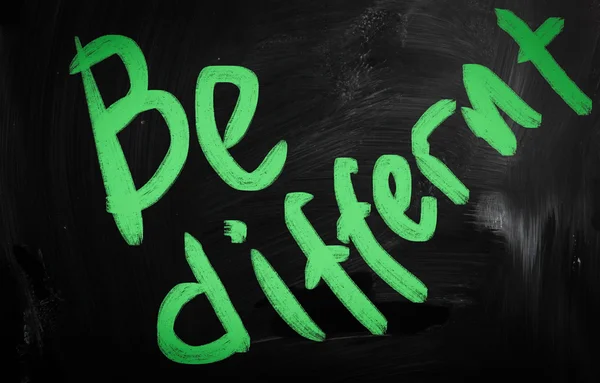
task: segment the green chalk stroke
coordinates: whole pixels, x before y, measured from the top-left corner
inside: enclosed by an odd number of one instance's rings
[[[470,194],[469,190],[442,161],[430,154],[430,145],[428,140],[433,131],[438,127],[454,113],[456,108],[456,102],[452,100],[440,100],[429,108],[420,118],[413,127],[411,136],[412,152],[416,159],[417,166],[421,172],[430,182],[447,196],[454,204],[463,205],[468,201]]]
[[[389,285],[400,294],[413,302],[419,303],[424,302],[427,296],[427,287],[416,277],[395,261],[376,240],[364,219],[370,215],[370,204],[357,201],[352,182],[351,175],[358,173],[358,165],[356,160],[352,158],[337,158],[334,165],[334,182],[335,194],[339,210],[341,215],[337,223],[338,238],[341,242],[347,244],[352,241],[367,264]]]
[[[286,323],[300,335],[308,339],[315,341],[323,341],[326,335],[310,317],[264,256],[259,251],[252,249],[251,256],[253,266],[258,282],[269,301],[280,316]]]
[[[436,228],[437,220],[437,199],[427,196],[421,199],[421,211],[419,224],[405,215],[410,205],[412,190],[412,179],[410,167],[405,158],[397,155],[382,155],[376,162],[373,172],[373,196],[375,205],[380,215],[389,228],[402,238],[415,242],[425,242],[432,238]],[[392,192],[389,186],[389,179],[391,175],[395,182],[395,193]]]
[[[315,288],[321,277],[336,296],[362,325],[375,335],[384,335],[387,328],[387,320],[375,306],[364,294],[344,270],[339,263],[348,258],[349,250],[344,246],[329,246],[325,244],[308,220],[302,210],[305,205],[312,200],[313,196],[307,193],[288,193],[284,201],[285,219],[289,231],[307,258],[307,268],[306,289]]]
[[[564,20],[559,18],[548,18],[534,33],[539,39],[540,43],[546,48],[562,31],[564,27]],[[525,63],[530,61],[530,60],[526,53],[520,48],[518,55],[518,63]]]
[[[240,142],[245,135],[252,121],[258,103],[259,87],[257,76],[251,70],[237,66],[210,66],[203,69],[200,73],[197,81],[196,94],[196,126],[199,143],[208,161],[218,175],[232,188],[242,191],[256,191],[264,189],[271,185],[281,174],[286,160],[287,152],[287,143],[283,140],[277,143],[271,150],[260,165],[252,172],[248,172],[241,167],[230,154],[228,150]],[[236,85],[239,89],[239,96],[234,110],[225,130],[222,141],[216,123],[214,111],[214,90],[217,83],[230,83]]]
[[[143,224],[142,211],[156,203],[171,187],[182,170],[187,157],[189,146],[189,128],[185,111],[177,99],[170,93],[158,90],[148,90],[148,71],[146,61],[142,51],[134,41],[126,37],[117,35],[107,35],[92,41],[83,48],[78,37],[75,38],[77,53],[70,65],[70,75],[81,73],[101,171],[107,195],[107,211],[113,214],[115,222],[122,236],[129,245],[140,245],[143,239]],[[160,112],[169,130],[171,142],[168,152],[152,178],[140,189],[136,190],[132,176],[117,135],[121,131],[128,126],[136,116],[150,110],[156,110]],[[91,67],[114,55],[122,60],[130,80],[130,89],[127,95],[106,108],[92,72]]]
[[[247,227],[245,223],[241,221],[235,220],[224,220],[224,235],[231,238],[231,243],[238,244],[244,243],[246,239],[247,235]]]
[[[323,268],[326,264],[324,262],[308,260],[306,265],[305,272],[305,287],[310,290],[316,288],[322,276]],[[344,246],[336,245],[329,245],[328,247],[331,255],[335,261],[335,262],[340,263],[347,261],[349,257],[349,251],[348,247]]]
[[[592,101],[569,77],[548,51],[546,47],[562,30],[564,26],[564,20],[557,18],[550,18],[534,33],[528,25],[511,11],[496,8],[496,13],[499,27],[509,34],[519,46],[521,52],[519,62],[531,61],[543,77],[557,94],[580,116],[589,115],[592,110]]]
[[[524,101],[501,79],[487,67],[475,64],[468,64],[463,66],[463,78],[466,91],[473,108],[462,107],[462,114],[468,126],[476,136],[484,140],[497,151],[504,156],[513,156],[516,152],[517,144],[516,137],[499,112],[498,108],[508,115],[513,121],[525,128],[536,128],[540,126],[543,116],[534,110]]]
[[[200,243],[191,235],[186,232],[185,237],[185,252],[188,263],[198,283],[182,283],[176,286],[167,294],[159,309],[157,325],[157,335],[159,348],[166,357],[175,362],[183,364],[207,364],[217,362],[225,359],[236,353],[248,352],[250,345],[250,337],[243,324],[216,272],[211,265]],[[184,305],[196,297],[202,294],[206,295],[226,333],[213,342],[200,346],[190,346],[180,339],[175,332],[174,327],[176,319]]]

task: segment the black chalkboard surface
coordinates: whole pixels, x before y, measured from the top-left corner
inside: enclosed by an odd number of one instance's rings
[[[600,2],[593,0],[555,1],[385,0],[223,1],[9,1],[0,8],[0,289],[5,305],[1,312],[2,382],[168,381],[218,378],[260,382],[299,378],[315,381],[503,381],[520,378],[564,382],[597,382],[600,372],[593,355],[599,336],[600,298],[598,174],[600,137],[597,102],[600,83]]]

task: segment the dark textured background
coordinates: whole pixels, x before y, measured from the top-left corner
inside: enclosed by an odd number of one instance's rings
[[[329,381],[412,381],[538,379],[554,381],[598,381],[600,372],[591,355],[598,338],[600,283],[598,216],[598,114],[600,5],[597,1],[331,0],[228,2],[172,1],[24,1],[2,4],[0,38],[0,290],[4,300],[1,347],[6,350],[2,371],[12,381],[87,381],[99,379],[200,379],[227,375],[251,381],[300,376]],[[75,54],[75,35],[85,44],[105,34],[123,34],[138,42],[148,61],[150,88],[168,90],[181,101],[189,117],[191,134],[189,156],[181,175],[166,196],[144,212],[144,244],[128,248],[105,208],[105,196],[80,75],[68,76],[68,66]],[[375,160],[382,154],[403,154],[411,164],[414,179],[413,200],[424,195],[439,196],[438,230],[428,243],[407,243],[392,233],[375,212],[367,221],[383,246],[429,287],[429,300],[423,305],[408,304],[366,266],[354,248],[345,267],[389,319],[390,337],[370,337],[325,288],[308,293],[302,288],[305,259],[284,226],[283,199],[287,192],[305,191],[315,195],[306,213],[326,242],[334,243],[338,212],[333,194],[332,170],[335,157],[348,156],[358,159],[360,172],[353,180],[360,200],[372,203],[371,174]],[[538,130],[515,129],[520,144],[516,156],[505,159],[474,137],[457,113],[432,135],[432,149],[472,191],[470,204],[456,207],[419,174],[410,151],[410,128],[430,105],[443,98],[457,99],[459,106],[469,106],[462,82],[462,65],[472,63],[487,65],[544,117]],[[187,231],[201,241],[253,340],[250,351],[209,366],[178,366],[163,357],[156,344],[156,320],[160,302],[175,284],[194,280],[184,257],[183,234]],[[261,85],[258,109],[246,138],[231,151],[245,168],[253,169],[276,142],[285,138],[290,148],[283,175],[268,189],[254,194],[233,191],[212,171],[198,146],[194,122],[194,90],[199,71],[206,65],[242,65],[256,72]],[[518,46],[496,24],[493,7],[510,9],[536,29],[548,17],[565,17],[565,28],[548,49],[581,89],[594,100],[594,112],[579,118],[552,90],[530,63],[517,65]],[[298,339],[276,317],[256,282],[250,263],[249,248],[260,249],[331,339],[321,344]],[[158,111],[140,114],[119,136],[138,188],[149,179],[167,151],[170,137]],[[187,304],[176,326],[178,334],[191,344],[201,344],[223,333],[205,297]],[[115,56],[92,68],[107,106],[128,92],[128,81],[121,63]],[[218,85],[216,94],[217,122],[224,128],[237,96],[234,86]],[[240,219],[248,224],[248,242],[233,246],[222,233],[224,219]]]

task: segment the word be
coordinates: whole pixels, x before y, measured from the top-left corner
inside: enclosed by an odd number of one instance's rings
[[[99,160],[107,195],[107,211],[113,214],[117,226],[128,245],[139,245],[143,238],[142,211],[157,202],[173,184],[184,166],[189,148],[189,126],[183,107],[173,95],[164,91],[148,89],[148,72],[144,55],[134,41],[122,36],[111,35],[98,38],[84,47],[76,37],[77,53],[70,67],[70,74],[81,73]],[[284,202],[286,226],[307,259],[305,283],[307,289],[314,289],[322,279],[352,314],[374,335],[385,334],[388,321],[354,283],[339,264],[347,260],[351,241],[368,265],[389,285],[412,302],[424,302],[427,297],[427,288],[420,280],[395,261],[376,240],[365,220],[371,214],[371,205],[357,200],[351,177],[358,172],[358,162],[351,158],[337,158],[334,163],[334,191],[340,214],[337,224],[337,238],[343,245],[326,245],[302,211],[303,207],[314,198],[308,193],[288,193]],[[187,232],[184,237],[186,258],[197,282],[179,284],[168,293],[159,310],[157,328],[158,344],[164,355],[176,362],[190,364],[212,363],[249,350],[250,337],[216,272],[212,267],[199,241]],[[260,191],[271,185],[281,175],[287,156],[287,143],[281,140],[254,171],[248,172],[238,164],[228,151],[242,140],[254,116],[258,99],[258,80],[255,74],[246,68],[231,66],[211,66],[200,71],[196,89],[196,127],[201,148],[215,172],[232,188],[242,191]],[[500,110],[525,129],[540,127],[542,116],[534,110],[491,70],[481,65],[469,64],[463,67],[464,84],[472,107],[460,109],[471,131],[505,157],[516,153],[516,138],[501,115]],[[412,176],[407,160],[399,155],[384,155],[377,160],[373,172],[373,198],[376,209],[389,228],[404,239],[415,242],[426,242],[433,236],[437,222],[437,200],[431,196],[422,197],[420,221],[414,221],[406,215],[411,199]],[[549,18],[535,33],[511,11],[496,9],[498,25],[514,39],[520,48],[518,63],[531,62],[560,97],[579,115],[588,115],[593,107],[591,101],[566,74],[545,47],[563,30],[563,19]],[[132,177],[117,136],[138,114],[151,110],[160,111],[172,136],[169,151],[153,177],[139,190],[135,189]],[[440,100],[425,112],[412,129],[412,153],[422,174],[455,204],[462,205],[469,201],[469,190],[442,161],[430,154],[429,135],[456,111],[455,100]],[[259,285],[280,316],[300,335],[315,342],[325,340],[325,334],[310,317],[262,254],[253,248],[251,258]],[[184,304],[205,293],[226,332],[219,339],[201,346],[190,346],[180,339],[173,330],[175,321]],[[131,86],[127,95],[106,109],[90,68],[113,55],[118,55],[127,69]],[[240,90],[237,104],[221,140],[214,117],[214,86],[221,81],[235,84]],[[225,233],[235,243],[244,243],[247,233],[245,223],[227,220]],[[389,177],[395,180],[395,193],[389,189]]]

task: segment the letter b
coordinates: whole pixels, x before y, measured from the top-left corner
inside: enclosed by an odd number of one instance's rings
[[[117,35],[107,35],[94,40],[82,48],[79,38],[75,38],[77,53],[70,66],[70,75],[81,73],[100,165],[107,196],[107,211],[113,214],[117,226],[121,234],[129,245],[140,245],[143,239],[143,226],[142,211],[156,203],[171,187],[180,173],[187,158],[189,147],[189,127],[185,111],[176,97],[165,91],[148,89],[148,71],[145,58],[139,46],[132,40],[126,37]],[[151,110],[156,110],[161,113],[169,129],[171,142],[168,152],[154,175],[144,186],[137,190],[117,135],[121,131],[139,114]],[[92,66],[101,62],[113,55],[119,56],[127,71],[130,81],[130,89],[127,95],[106,108],[91,70]]]

